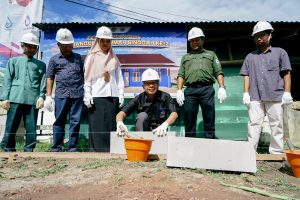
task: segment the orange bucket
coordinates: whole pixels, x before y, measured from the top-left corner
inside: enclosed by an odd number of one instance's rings
[[[128,138],[124,138],[125,142],[125,147],[127,154],[128,161],[147,161],[150,149],[151,149],[152,141],[153,140],[148,139],[144,139]]]
[[[285,151],[286,155],[288,161],[291,166],[293,173],[295,177],[300,178],[300,150],[287,150]]]

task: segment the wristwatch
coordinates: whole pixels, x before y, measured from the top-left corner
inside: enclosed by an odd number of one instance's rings
[[[225,85],[218,88],[222,88],[226,89],[226,86]]]

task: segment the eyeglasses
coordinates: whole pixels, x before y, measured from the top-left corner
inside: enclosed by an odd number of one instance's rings
[[[199,37],[191,39],[188,41],[191,43],[197,43],[202,41],[203,39],[203,37]]]
[[[266,37],[267,36],[269,36],[269,34],[264,32],[263,33],[257,34],[254,35],[254,39],[256,40],[260,38],[262,39]]]
[[[26,48],[35,50],[39,47],[35,45],[25,44],[25,46]]]
[[[73,48],[73,44],[60,44],[59,42],[59,47],[62,48]]]
[[[146,81],[145,80],[144,85],[148,86],[153,85],[157,85],[158,83],[158,81]]]

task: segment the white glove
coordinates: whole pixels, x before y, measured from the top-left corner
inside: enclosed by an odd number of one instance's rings
[[[124,97],[125,96],[121,95],[119,97],[119,107],[122,107],[124,104]]]
[[[245,104],[248,108],[250,104],[250,96],[248,92],[245,92],[243,95],[243,104]]]
[[[44,106],[44,99],[41,97],[39,97],[36,102],[36,108],[38,109],[42,109]]]
[[[184,99],[184,94],[182,90],[177,90],[176,100],[180,107],[181,106],[184,104],[185,97]]]
[[[48,111],[53,112],[54,108],[54,104],[53,99],[51,96],[46,96],[45,105],[45,107]]]
[[[85,96],[84,99],[84,104],[88,107],[86,108],[91,108],[94,103],[93,101],[93,97],[91,96]]]
[[[84,85],[84,100],[83,98],[84,104],[88,107],[86,108],[91,108],[94,103],[93,101],[92,92],[91,84],[90,82],[86,82]],[[88,58],[90,58],[89,56]]]
[[[221,104],[222,103],[223,103],[227,97],[226,90],[224,89],[226,88],[220,87],[218,91],[218,98]]]
[[[168,126],[169,126],[167,122],[165,122],[163,123],[155,129],[152,131],[154,135],[155,133],[157,136],[161,136],[162,137],[166,135],[167,135],[167,130]]]
[[[1,102],[1,107],[6,110],[8,111],[10,108],[10,101],[9,100],[5,100]]]
[[[282,98],[282,104],[289,104],[293,103],[293,99],[290,92],[284,92]]]
[[[126,126],[122,121],[118,121],[117,124],[117,135],[122,137],[123,136],[128,133],[128,130]]]

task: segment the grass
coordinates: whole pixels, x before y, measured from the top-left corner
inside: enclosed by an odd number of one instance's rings
[[[78,147],[78,151],[81,152],[87,152],[89,151],[88,146],[88,139],[83,136],[84,135],[79,135]],[[51,143],[37,142],[36,146],[34,150],[36,152],[46,152],[50,151],[53,144]],[[16,145],[16,151],[21,152],[23,151],[24,146],[24,142],[17,142]],[[65,143],[64,146],[64,150],[67,150],[68,148],[68,143]]]
[[[1,172],[0,170],[0,179],[4,178],[5,176],[4,177],[4,172]]]
[[[78,168],[82,168],[82,170],[95,169],[102,167],[106,169],[110,167],[115,165],[119,165],[123,163],[125,161],[118,159],[105,159],[101,160],[93,160],[89,162],[86,162],[82,164],[77,166]]]
[[[123,175],[119,173],[118,173],[114,175],[116,176],[115,177],[112,184],[113,188],[116,188],[119,184],[124,178],[124,175]]]
[[[282,177],[280,177],[274,180],[268,180],[258,179],[256,182],[257,184],[267,186],[276,191],[280,191],[282,192],[289,191],[293,191],[300,192],[300,188],[297,186],[293,184],[289,183],[289,182],[286,178]]]
[[[54,174],[61,171],[67,167],[68,167],[68,165],[64,163],[60,163],[58,164],[53,166],[53,167],[46,169],[43,170],[38,172],[37,175],[39,176],[46,177],[44,176],[49,176],[50,174]]]
[[[29,164],[29,163],[21,161],[17,162],[16,162],[14,166],[10,166],[11,169],[7,171],[3,172],[0,171],[0,179],[2,179],[9,178],[7,179],[14,178],[12,179],[19,178],[21,179],[28,178],[45,177],[62,171],[69,166],[67,163],[55,163],[47,166],[39,167],[38,164],[34,167]],[[10,172],[14,171],[13,172],[13,173]]]
[[[227,171],[229,172],[223,171],[215,171],[207,170],[207,173],[206,174],[214,178],[221,180],[229,180],[231,179],[238,178],[242,175],[239,173],[233,172]]]

